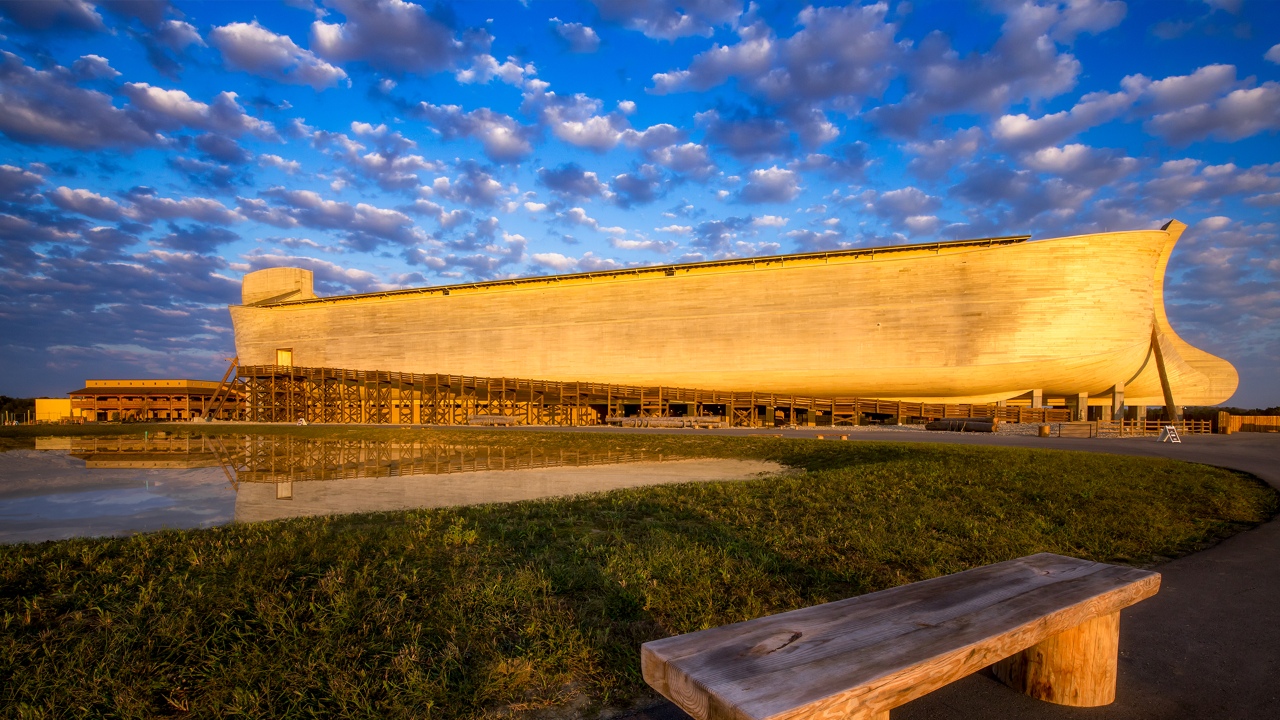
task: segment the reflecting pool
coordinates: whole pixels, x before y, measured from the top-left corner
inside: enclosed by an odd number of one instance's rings
[[[189,528],[294,517],[515,501],[664,483],[746,478],[783,471],[778,464],[753,460],[685,458],[635,452],[496,447],[423,442],[301,438],[257,435],[201,435],[185,437],[42,438],[34,449],[0,453],[0,542],[38,541],[83,536],[119,535],[170,528]]]

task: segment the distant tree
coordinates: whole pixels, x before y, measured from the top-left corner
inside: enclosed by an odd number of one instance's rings
[[[19,417],[23,417],[27,412],[34,411],[35,403],[35,398],[16,398],[0,395],[0,413],[6,412],[13,413]]]

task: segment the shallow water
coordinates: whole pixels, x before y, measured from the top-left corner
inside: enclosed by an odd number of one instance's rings
[[[750,460],[673,458],[639,453],[596,453],[389,441],[327,440],[242,435],[152,439],[136,437],[40,439],[36,449],[0,453],[0,543],[128,534],[170,528],[188,528],[306,516],[515,501],[672,482],[749,478],[784,469],[775,463]]]

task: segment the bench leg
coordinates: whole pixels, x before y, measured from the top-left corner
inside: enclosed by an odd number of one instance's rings
[[[1056,704],[1080,707],[1092,707],[1110,704],[1114,701],[1117,675],[1119,616],[1118,612],[1098,617],[1039,643],[991,666],[995,676],[1010,687],[1032,697]]]

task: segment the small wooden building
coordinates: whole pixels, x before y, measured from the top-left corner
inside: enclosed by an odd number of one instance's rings
[[[72,410],[87,420],[100,422],[130,420],[137,421],[151,420],[188,421],[194,418],[209,418],[217,409],[214,397],[220,386],[220,382],[183,379],[109,379],[105,380],[88,380],[85,387],[69,393]],[[233,389],[217,415],[217,419],[231,419],[240,409],[240,395]]]

